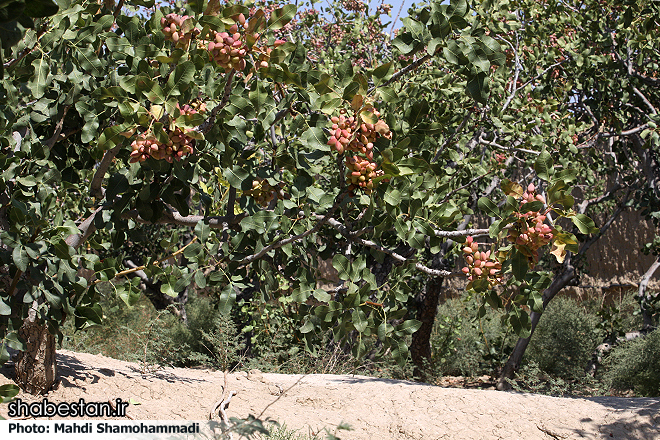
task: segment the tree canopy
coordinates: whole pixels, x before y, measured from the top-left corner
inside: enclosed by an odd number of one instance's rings
[[[248,290],[252,301],[277,301],[295,306],[301,336],[312,351],[321,333],[331,331],[336,340],[350,340],[356,356],[364,355],[366,338],[379,340],[380,352],[405,362],[409,355],[409,335],[424,334],[424,309],[434,311],[433,302],[415,301],[419,294],[433,296],[432,283],[450,277],[468,277],[468,288],[489,306],[506,309],[510,326],[527,341],[546,304],[576,273],[576,260],[612,223],[596,226],[587,214],[594,206],[614,219],[626,204],[639,203],[653,219],[658,211],[658,43],[655,37],[660,3],[639,1],[474,1],[428,2],[402,20],[404,26],[392,40],[386,33],[388,4],[371,11],[361,2],[334,3],[327,11],[270,3],[242,3],[197,0],[156,8],[148,1],[93,2],[33,0],[13,3],[1,10],[4,71],[0,82],[1,142],[0,223],[2,362],[8,359],[6,346],[24,350],[27,338],[18,332],[30,314],[54,336],[65,319],[73,319],[80,330],[101,323],[98,283],[109,282],[129,306],[141,296],[140,278],[125,278],[139,271],[158,283],[161,295],[176,297],[191,285],[217,296],[220,312],[227,315]],[[331,290],[318,288],[319,260],[330,259],[342,282]],[[486,228],[476,228],[478,215],[489,220]]]

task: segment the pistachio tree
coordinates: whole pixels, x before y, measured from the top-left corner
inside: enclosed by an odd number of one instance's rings
[[[7,346],[21,351],[15,360],[18,385],[31,393],[47,392],[55,380],[55,341],[67,319],[79,329],[102,324],[99,284],[106,283],[130,306],[140,298],[144,276],[167,297],[178,297],[186,288],[206,289],[216,297],[219,313],[229,314],[243,291],[259,292],[250,301],[277,301],[295,306],[301,337],[313,351],[324,333],[349,344],[357,357],[364,355],[370,339],[378,352],[405,363],[411,351],[421,377],[430,357],[428,340],[443,279],[463,276],[485,305],[506,309],[508,322],[523,339],[533,331],[533,314],[542,312],[551,275],[538,270],[544,248],[562,265],[579,246],[572,229],[586,236],[598,231],[584,211],[575,211],[571,190],[587,173],[573,166],[583,122],[553,116],[557,104],[548,101],[534,81],[520,86],[521,63],[515,44],[522,20],[505,2],[433,2],[403,19],[404,27],[393,41],[382,37],[368,41],[379,53],[370,57],[353,29],[288,5],[251,5],[196,0],[174,7],[160,7],[138,0],[118,4],[61,0],[57,14],[39,20],[4,50],[4,75],[0,83],[1,141],[0,220],[2,362],[9,360]],[[372,12],[354,4],[336,17],[351,16],[377,32],[386,26],[379,18],[389,7]],[[342,282],[332,290],[318,288],[318,261],[330,258]],[[476,211],[494,218],[489,228],[474,228]],[[332,44],[323,47],[318,37],[326,33]],[[535,80],[545,75],[534,70],[527,73]],[[339,32],[356,38],[333,40]],[[564,229],[556,220],[566,218]]]

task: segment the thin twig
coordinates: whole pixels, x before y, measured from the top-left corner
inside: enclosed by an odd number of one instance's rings
[[[493,173],[496,170],[491,170],[484,174],[476,177],[471,180],[466,184],[454,190],[447,194],[444,199],[440,202],[437,204],[442,204],[446,202],[450,197],[459,191],[466,188],[476,182]]]
[[[196,241],[198,237],[194,236],[192,240],[187,244],[170,255],[159,259],[150,264],[153,265],[158,265],[163,262],[174,258],[184,252],[186,248]],[[138,271],[142,271],[148,267],[148,265],[143,265],[141,266],[133,267],[117,273],[113,278],[118,278]],[[99,279],[93,282],[90,286],[97,284],[103,281]]]
[[[62,130],[65,117],[71,105],[67,105],[63,107],[63,112],[62,116],[56,125],[54,133],[51,138],[50,138],[43,143],[49,148],[52,148],[57,141]]]
[[[204,123],[197,127],[197,131],[201,132],[202,134],[206,134],[213,128],[217,115],[228,102],[231,95],[232,80],[233,80],[235,74],[235,70],[233,68],[227,75],[227,77],[221,102],[217,106],[213,108],[210,115]]]
[[[379,87],[387,86],[392,83],[396,81],[404,75],[420,66],[427,61],[432,58],[432,55],[426,53],[426,55],[410,64],[404,68],[393,74],[391,78],[384,83],[378,86]],[[372,93],[377,87],[373,85],[368,91],[368,94]]]

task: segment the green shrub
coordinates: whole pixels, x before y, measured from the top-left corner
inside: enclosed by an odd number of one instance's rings
[[[593,313],[582,307],[573,299],[560,297],[551,302],[541,318],[535,332],[532,337],[525,356],[526,362],[535,362],[541,371],[556,377],[569,380],[577,379],[585,376],[585,370],[597,346],[602,342],[603,332],[598,329],[599,318]]]
[[[449,300],[439,306],[433,331],[431,337],[431,342],[435,372],[439,376],[448,375],[473,377],[483,375],[494,375],[512,348],[515,341],[514,336],[502,322],[501,317],[501,312],[487,308],[486,313],[482,318],[477,318],[478,303],[473,298],[457,299]]]
[[[242,360],[241,355],[244,345],[234,322],[229,316],[224,316],[215,309],[212,301],[208,298],[191,294],[186,307],[188,325],[178,321],[165,328],[161,337],[169,341],[171,349],[160,354],[164,362],[176,366],[187,367],[197,365],[202,365],[220,370],[234,369]]]
[[[154,320],[166,318],[159,314],[146,297],[142,296],[133,307],[128,307],[114,292],[107,283],[100,289],[103,293],[100,304],[104,313],[102,325],[76,331],[72,318],[68,319],[62,329],[63,335],[62,348],[71,350],[103,355],[126,361],[146,361],[144,354],[145,342],[149,350],[148,340],[153,337],[158,328]],[[149,358],[149,363],[155,359]]]
[[[642,337],[622,343],[614,348],[605,362],[606,371],[603,377],[604,382],[612,388],[620,390],[633,390],[637,395],[648,396],[660,396],[660,328]]]

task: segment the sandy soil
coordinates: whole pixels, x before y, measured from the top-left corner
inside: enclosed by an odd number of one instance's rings
[[[660,398],[563,398],[476,389],[446,388],[410,382],[345,375],[291,375],[269,374],[254,371],[231,374],[227,377],[228,389],[237,392],[227,411],[230,417],[245,417],[250,414],[279,421],[303,434],[325,433],[325,427],[331,431],[342,422],[349,424],[353,430],[336,433],[343,439],[650,439],[660,439]],[[206,420],[215,403],[221,398],[225,379],[222,372],[190,369],[163,369],[147,374],[141,373],[139,365],[104,357],[61,350],[58,354],[60,385],[46,396],[52,402],[71,402],[83,398],[87,401],[106,401],[120,398],[134,402],[127,408],[127,415],[134,420]],[[11,370],[5,366],[0,375],[0,385],[11,382]],[[20,394],[24,402],[43,399]],[[0,409],[0,415],[7,417],[6,408],[5,404]]]

